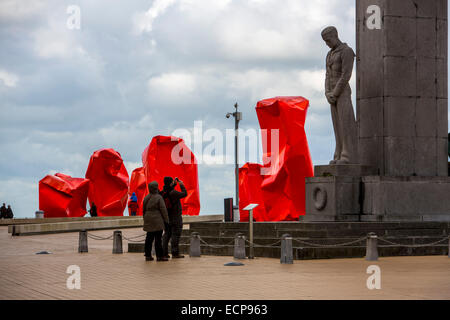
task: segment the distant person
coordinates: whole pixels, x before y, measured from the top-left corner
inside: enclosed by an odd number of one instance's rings
[[[135,192],[133,192],[129,200],[129,202],[128,206],[130,210],[130,215],[132,216],[136,216],[139,208],[137,196],[136,196]]]
[[[164,186],[161,194],[162,194],[168,209],[169,217],[169,227],[163,236],[163,245],[164,255],[167,259],[170,257],[168,253],[168,247],[169,239],[171,242],[171,248],[172,258],[184,258],[184,255],[179,254],[179,242],[181,235],[183,226],[182,213],[182,208],[180,200],[181,199],[187,196],[187,192],[183,182],[176,177],[175,180],[171,177],[164,177]],[[182,192],[175,190],[175,187],[178,183]]]
[[[4,202],[3,204],[0,208],[0,218],[2,219],[6,219],[7,215],[6,212],[7,214],[7,210],[6,205]]]
[[[93,217],[97,217],[97,209],[94,202],[93,202],[90,209],[89,210],[90,216]]]
[[[145,243],[145,253],[146,261],[151,261],[155,259],[152,256],[152,248],[153,242],[155,239],[155,248],[157,259],[157,261],[169,261],[164,255],[162,244],[162,234],[164,229],[168,228],[169,219],[167,210],[163,198],[159,193],[157,181],[153,181],[148,186],[149,194],[144,198],[143,205],[143,213],[144,225],[143,229],[147,232]]]
[[[8,208],[6,210],[6,218],[11,219],[13,219],[14,215],[13,216],[13,212],[10,205],[8,205]]]

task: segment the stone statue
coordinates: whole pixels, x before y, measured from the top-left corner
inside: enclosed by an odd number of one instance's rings
[[[351,89],[349,83],[352,73],[355,55],[354,51],[347,44],[340,41],[338,37],[338,33],[335,27],[330,26],[324,29],[321,34],[323,39],[327,45],[331,49],[326,58],[326,70],[325,93],[327,99],[331,107],[331,112],[336,142],[336,147],[333,160],[329,164],[352,164],[357,163],[357,130],[351,97]]]

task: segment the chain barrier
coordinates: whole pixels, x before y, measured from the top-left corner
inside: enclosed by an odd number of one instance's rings
[[[348,246],[352,244],[358,243],[362,241],[367,239],[367,235],[358,239],[347,242],[336,244],[323,244],[313,243],[296,238],[292,238],[292,241],[297,243],[303,245],[314,247],[333,247]],[[397,246],[413,248],[433,246],[444,242],[445,241],[450,239],[450,236],[431,243],[423,244],[418,244],[412,245],[397,243],[393,242],[382,237],[377,237],[378,240],[387,244],[381,246],[386,247],[392,247]],[[209,247],[216,248],[230,247],[235,240],[234,238],[229,242],[225,244],[212,245],[200,238],[201,243]],[[271,244],[261,245],[262,244],[253,243],[253,247],[269,248],[280,247],[278,246],[283,240],[279,240]],[[131,237],[122,236],[123,239],[132,242],[144,242],[146,239],[136,240],[146,236],[146,234],[143,234]],[[113,235],[107,237],[103,237],[93,234],[87,233],[88,238],[95,240],[111,240],[113,237]],[[246,244],[251,244],[249,240],[245,240]]]
[[[145,239],[139,240],[135,240],[146,236],[146,234],[142,234],[137,236],[131,237],[127,237],[123,236],[123,239],[130,242],[136,242],[134,243],[143,242],[145,241]]]
[[[92,239],[95,240],[111,240],[113,237],[113,235],[112,235],[108,237],[102,237],[100,236],[87,233],[87,237]]]
[[[271,244],[265,245],[263,245],[257,244],[253,242],[253,246],[256,247],[269,248],[280,247],[276,245],[279,244],[280,244],[282,240],[278,240],[278,241]],[[252,243],[248,240],[246,240],[246,243],[250,244]]]
[[[363,237],[358,239],[343,243],[337,244],[322,244],[312,243],[302,240],[296,239],[298,238],[293,238],[293,242],[294,241],[300,244],[304,244],[308,246],[323,247],[333,247],[346,246],[360,242],[367,239],[367,235]]]
[[[135,240],[146,236],[146,234],[142,234],[140,235],[131,237],[127,237],[123,235],[122,236],[123,239],[132,242],[144,242],[145,240],[146,239],[140,240]],[[113,235],[107,237],[103,237],[89,233],[87,233],[88,238],[95,240],[109,240],[113,239]]]
[[[221,245],[213,245],[209,244],[201,238],[200,237],[200,242],[204,244],[209,247],[216,248],[230,247],[232,243],[233,243],[235,239],[231,240],[229,243]]]
[[[401,244],[390,241],[385,239],[381,237],[378,237],[378,241],[379,240],[389,244],[387,245],[383,245],[383,247],[388,247],[399,246],[413,248],[420,247],[424,247],[436,245],[445,241],[449,239],[450,237],[450,236],[448,236],[440,240],[436,241],[432,243],[424,244],[419,244],[413,245]]]

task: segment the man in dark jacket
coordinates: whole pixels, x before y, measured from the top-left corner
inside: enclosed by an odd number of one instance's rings
[[[97,217],[97,209],[94,202],[93,202],[90,209],[89,210],[90,216],[93,217]]]
[[[11,219],[13,219],[14,215],[13,216],[13,212],[10,205],[8,205],[8,208],[6,210],[6,218]]]
[[[4,202],[3,204],[0,208],[0,218],[3,219],[7,218],[7,213],[6,215],[7,210],[6,205]]]
[[[181,199],[187,196],[187,192],[183,182],[177,178],[174,181],[172,177],[164,177],[164,185],[162,195],[168,208],[169,221],[169,225],[163,236],[163,248],[165,257],[169,259],[168,250],[168,244],[170,239],[171,245],[172,258],[184,258],[184,256],[179,254],[179,242],[183,226],[182,215],[182,208],[180,200]],[[174,189],[178,182],[181,190],[181,192]]]

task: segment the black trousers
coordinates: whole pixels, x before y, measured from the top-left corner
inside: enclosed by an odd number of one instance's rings
[[[147,232],[145,243],[145,256],[147,257],[151,257],[152,255],[152,248],[153,242],[155,239],[155,247],[156,255],[158,258],[163,257],[162,240],[162,235],[163,231],[161,229],[160,231],[152,232]]]
[[[173,224],[171,223],[169,228],[164,233],[162,241],[163,241],[163,249],[164,255],[168,255],[168,247],[169,239],[171,242],[171,251],[172,255],[179,255],[179,241],[181,236],[182,230],[182,224],[176,223]]]

